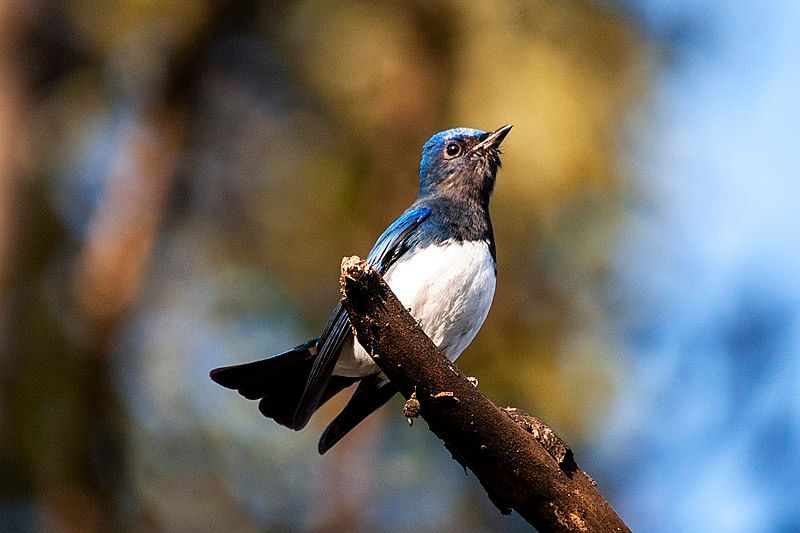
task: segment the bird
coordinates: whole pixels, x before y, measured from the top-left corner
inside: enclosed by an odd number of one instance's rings
[[[488,315],[494,295],[496,280],[496,251],[489,205],[500,166],[500,146],[513,126],[509,124],[488,132],[467,128],[456,128],[436,133],[423,146],[419,172],[419,190],[416,201],[379,236],[366,261],[382,275],[391,289],[445,356],[454,362],[473,340]],[[295,430],[304,428],[316,410],[325,402],[346,388],[358,384],[347,404],[321,434],[317,452],[324,454],[358,424],[393,397],[398,391],[355,338],[347,313],[340,302],[334,309],[320,336],[283,353],[259,361],[217,368],[211,371],[210,378],[218,384],[237,391],[247,399],[258,400],[259,412],[279,424]]]

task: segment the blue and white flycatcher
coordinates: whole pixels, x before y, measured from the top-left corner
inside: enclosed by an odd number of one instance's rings
[[[460,128],[437,133],[424,144],[420,168],[420,188],[416,201],[385,230],[366,259],[384,278],[395,294],[417,320],[424,331],[449,359],[455,360],[471,342],[484,322],[493,300],[496,278],[495,244],[489,210],[489,204],[500,165],[500,145],[513,126],[507,125],[491,132]],[[214,369],[210,377],[222,386],[237,390],[246,398],[259,401],[259,412],[282,425],[297,430],[302,429],[320,406],[340,391],[356,383],[357,387],[347,405],[325,430],[319,442],[319,452],[324,453],[367,416],[388,401],[397,391],[354,337],[347,313],[339,303],[321,335],[289,351],[260,361]]]

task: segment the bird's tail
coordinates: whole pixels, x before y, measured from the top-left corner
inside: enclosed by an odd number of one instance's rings
[[[244,397],[251,400],[259,400],[259,411],[266,417],[271,418],[280,424],[292,429],[299,429],[294,416],[317,354],[317,338],[281,354],[263,360],[237,365],[218,368],[211,371],[210,376],[213,381],[227,388],[237,390]],[[333,376],[326,389],[320,405],[340,391],[353,383],[356,379]]]

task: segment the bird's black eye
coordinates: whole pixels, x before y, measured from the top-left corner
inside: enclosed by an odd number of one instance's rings
[[[445,148],[445,153],[448,158],[454,158],[461,154],[462,150],[461,144],[457,142],[449,142]]]

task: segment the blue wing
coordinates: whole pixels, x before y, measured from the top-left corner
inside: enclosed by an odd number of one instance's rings
[[[380,237],[368,255],[367,260],[381,275],[385,274],[394,262],[406,252],[414,243],[416,239],[412,238],[414,231],[430,214],[430,208],[420,207],[408,210],[390,225]]]
[[[348,316],[340,302],[335,309],[318,343],[318,355],[315,360],[302,397],[295,413],[294,427],[298,430],[305,426],[318,406],[331,376],[342,347],[352,334]],[[395,262],[415,243],[414,234],[419,225],[430,215],[430,209],[423,207],[412,207],[391,224],[380,237],[367,257],[367,261],[383,276]]]

